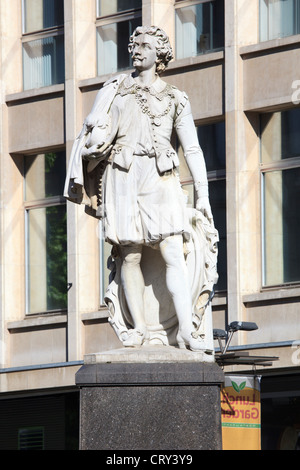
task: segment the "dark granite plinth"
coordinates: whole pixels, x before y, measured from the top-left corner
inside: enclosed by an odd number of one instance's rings
[[[76,375],[76,383],[80,388],[81,450],[87,450],[216,450],[221,449],[221,427],[220,386],[224,379],[222,370],[214,363],[181,363],[101,363],[84,365]]]

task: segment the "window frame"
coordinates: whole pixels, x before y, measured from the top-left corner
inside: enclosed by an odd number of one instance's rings
[[[208,3],[216,0],[175,0],[175,9],[179,8],[183,8],[187,6],[192,6],[198,4],[204,3]]]
[[[270,173],[300,168],[300,156],[292,157],[266,163],[262,162],[262,140],[263,134],[261,124],[261,116],[268,114],[273,115],[279,112],[289,111],[295,108],[287,108],[289,109],[275,110],[264,113],[260,113],[259,120],[260,118],[260,160],[259,164],[260,178],[260,189],[261,197],[260,195],[261,209],[260,213],[261,221],[261,269],[262,289],[265,290],[276,287],[285,287],[299,285],[300,283],[300,279],[297,281],[284,281],[274,284],[268,284],[266,280],[267,279],[266,240],[266,218],[265,195],[265,176]]]
[[[64,24],[36,30],[35,31],[25,32],[25,0],[22,0],[22,13],[21,11],[22,18],[22,34],[21,38],[22,56],[22,85],[24,92],[33,88],[24,88],[24,80],[25,74],[23,53],[24,55],[24,44],[32,42],[32,41],[41,40],[52,37],[64,36]],[[52,84],[43,86],[38,88],[46,86],[50,86],[54,85],[53,82]],[[63,70],[63,75],[65,78],[65,70]]]
[[[30,312],[30,259],[28,246],[29,240],[29,211],[37,209],[44,209],[56,206],[65,206],[67,211],[66,199],[61,195],[52,196],[36,199],[26,200],[26,180],[25,163],[24,159],[28,156],[38,155],[42,152],[31,152],[23,155],[23,165],[23,199],[24,221],[24,235],[25,257],[25,315],[27,316],[41,314],[50,314],[63,312],[67,311],[67,305],[65,308],[53,309],[37,312]],[[65,152],[65,148],[52,150],[56,153]],[[46,154],[51,152],[51,149],[42,151]],[[66,283],[66,293],[67,291],[67,281]],[[67,234],[67,226],[66,228],[66,236]]]
[[[293,0],[293,5],[295,8],[293,22],[293,34],[283,34],[281,30],[280,35],[270,36],[271,23],[270,18],[269,3],[264,8],[262,4],[263,0],[259,0],[259,42],[264,42],[277,39],[294,36],[295,35],[300,34],[300,24],[299,25],[299,30],[297,33],[297,23],[300,23],[300,6],[297,2],[299,0]],[[280,0],[280,20],[281,22],[284,13],[282,10],[282,0]],[[263,26],[265,25],[265,30],[263,33]],[[263,21],[266,23],[263,25]]]
[[[176,60],[179,60],[190,57],[190,56],[181,57],[177,57],[178,53],[177,52],[177,26],[176,11],[184,8],[202,4],[211,3],[215,2],[217,0],[175,0],[174,9],[175,19],[174,17],[175,31],[175,52]],[[225,28],[224,31],[224,42],[223,46],[215,48],[208,49],[204,51],[202,53],[198,53],[197,52],[196,57],[200,56],[204,54],[217,52],[224,49],[225,41]],[[214,41],[213,40],[213,33],[212,35],[212,39],[211,37],[210,42]],[[223,7],[225,10],[225,0],[224,1],[224,7]],[[225,16],[223,19],[225,23]]]
[[[24,36],[28,34],[33,34],[52,29],[55,29],[64,28],[64,24],[57,25],[47,28],[43,28],[38,30],[32,31],[26,33],[25,29],[26,19],[26,3],[25,5],[26,0],[22,0],[21,8],[22,16],[22,36]]]
[[[60,35],[64,35],[64,26],[61,26],[57,27],[52,27],[41,30],[35,31],[36,32],[23,33],[22,36],[22,45],[25,43],[40,39],[44,39],[50,37],[54,37]]]
[[[226,191],[227,180],[226,173],[226,122],[225,117],[221,119],[215,120],[208,122],[196,122],[196,129],[201,126],[210,125],[214,125],[224,123],[224,137],[225,141],[224,143],[225,147],[224,152],[225,150],[225,167],[221,169],[211,170],[207,172],[208,185],[213,182],[225,181],[225,196],[224,194],[225,200],[225,236],[227,240],[227,219],[226,208],[227,204]],[[228,265],[227,250],[226,246],[225,256],[226,255],[225,262],[226,260],[226,287],[222,289],[222,288],[215,289],[217,285],[214,287],[215,293],[221,295],[227,292],[228,280]],[[201,147],[201,142],[199,142],[199,143]]]
[[[226,174],[226,130],[225,133],[225,169],[219,169],[207,171],[208,186],[212,182],[225,181],[225,186],[227,181]],[[224,123],[226,123],[225,118],[215,119],[203,122],[199,121],[195,121],[196,132],[198,132],[198,128],[202,126],[213,125]],[[194,185],[193,180],[191,175],[184,177],[180,177],[180,183],[184,191],[184,187],[189,185]],[[226,281],[226,287],[228,283],[228,268],[227,251],[226,254],[226,274],[227,272]],[[224,289],[218,289],[214,292],[217,294],[222,294],[227,292],[227,287]],[[189,205],[195,207],[195,190],[193,186],[193,200],[191,205],[189,202]],[[226,239],[227,237],[227,220],[225,225],[226,233]],[[225,203],[227,206],[226,193],[225,195]],[[199,142],[200,146],[201,148],[201,142]]]
[[[141,6],[139,8],[135,9],[136,8],[131,8],[117,12],[111,14],[105,15],[100,15],[100,7],[99,2],[100,1],[96,0],[96,26],[99,19],[100,20],[107,18],[107,19],[125,15],[128,15],[138,11],[142,12],[142,3]]]
[[[121,72],[123,70],[128,70],[128,68],[124,69],[118,69],[112,72],[106,72],[102,73],[99,69],[99,60],[98,30],[102,27],[107,26],[111,24],[115,24],[132,20],[139,18],[141,19],[141,25],[142,23],[142,6],[137,9],[130,9],[103,16],[98,16],[99,12],[98,9],[99,7],[98,0],[96,0],[97,17],[95,22],[96,28],[96,51],[97,49],[96,58],[96,70],[97,76],[104,76],[108,74]],[[128,40],[129,43],[129,37]]]

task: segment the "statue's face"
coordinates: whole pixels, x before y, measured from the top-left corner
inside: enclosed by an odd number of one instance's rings
[[[153,36],[146,34],[141,34],[135,38],[133,44],[132,51],[133,65],[137,70],[142,71],[151,69],[155,65],[157,58],[156,45],[157,47],[157,39]]]

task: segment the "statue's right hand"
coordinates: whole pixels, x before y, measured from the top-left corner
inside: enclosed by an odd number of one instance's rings
[[[97,144],[91,147],[87,148],[88,147],[83,147],[82,152],[81,154],[83,159],[88,161],[97,160],[103,160],[110,152],[113,146],[108,143],[104,143],[100,148]]]

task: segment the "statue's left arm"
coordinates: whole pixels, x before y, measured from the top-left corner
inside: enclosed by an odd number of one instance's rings
[[[192,114],[190,103],[186,95],[184,95],[178,108],[177,116],[174,125],[183,150],[188,167],[192,176],[197,197],[196,202],[196,209],[201,211],[206,218],[211,222],[213,218],[209,201],[208,183],[206,167],[203,152],[199,144],[198,138]]]

